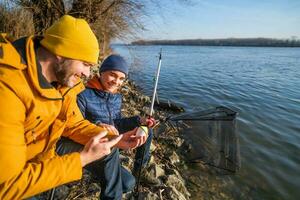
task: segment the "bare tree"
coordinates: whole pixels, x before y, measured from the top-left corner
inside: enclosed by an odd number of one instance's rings
[[[17,38],[27,35],[33,34],[34,33],[34,29],[32,17],[31,13],[19,7],[12,6],[10,2],[6,1],[4,1],[0,3],[0,32],[8,33],[12,36],[16,37]]]
[[[14,0],[12,1],[16,6],[20,6],[24,9],[31,12],[32,16],[35,34],[41,35],[53,22],[65,14],[86,19],[95,32],[100,43],[101,51],[101,55],[103,56],[111,52],[109,46],[112,39],[116,38],[127,37],[125,36],[134,34],[134,30],[139,29],[143,27],[139,20],[140,16],[144,13],[142,1],[134,0],[64,0]]]
[[[61,0],[13,0],[13,2],[17,5],[21,6],[25,9],[30,11],[32,14],[33,22],[36,34],[42,34],[44,31],[46,29],[53,24],[53,22],[65,14],[66,14],[65,9],[64,2]]]
[[[110,49],[109,45],[112,39],[126,37],[126,36],[134,34],[134,30],[139,29],[143,27],[139,20],[141,16],[144,12],[143,9],[144,7],[141,1],[135,0],[97,0],[99,1],[91,0],[74,0],[71,9],[68,13],[73,16],[78,17],[84,18],[90,23],[98,38],[100,42],[102,55],[100,56],[104,56],[108,53],[110,53]]]
[[[109,45],[112,39],[121,38],[123,39],[127,37],[133,36],[139,31],[144,29],[142,19],[146,14],[146,5],[155,4],[158,8],[160,4],[158,0],[152,0],[148,1],[144,0],[12,0],[10,8],[23,8],[23,10],[29,11],[32,15],[31,21],[27,23],[33,23],[34,33],[40,35],[59,18],[65,14],[86,19],[94,31],[99,41],[101,50],[101,58],[111,52]],[[15,27],[10,27],[5,31],[14,32]],[[176,0],[185,2],[190,0]],[[3,23],[5,23],[4,19]]]

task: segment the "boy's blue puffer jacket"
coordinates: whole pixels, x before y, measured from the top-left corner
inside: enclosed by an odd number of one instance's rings
[[[140,118],[137,116],[126,118],[122,118],[121,114],[122,94],[113,94],[102,90],[99,82],[97,78],[93,78],[88,84],[86,89],[77,96],[77,103],[85,119],[86,119],[95,124],[99,123],[103,123],[107,124],[114,125],[120,133],[123,133],[133,129],[136,127],[140,126]]]

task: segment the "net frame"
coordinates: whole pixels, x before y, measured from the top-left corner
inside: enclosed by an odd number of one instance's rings
[[[198,162],[213,167],[218,173],[236,173],[241,167],[239,139],[239,135],[237,131],[237,126],[236,117],[238,113],[229,108],[223,106],[219,106],[214,108],[173,116],[168,117],[167,120],[172,122],[187,141],[192,144],[193,147],[196,152],[194,157],[189,158],[190,162]]]

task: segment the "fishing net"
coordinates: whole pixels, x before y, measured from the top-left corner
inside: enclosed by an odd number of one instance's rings
[[[230,172],[234,173],[238,171],[241,165],[240,159],[239,142],[238,133],[236,127],[236,112],[225,107],[217,107],[212,109],[196,112],[184,114],[174,117],[170,117],[168,120],[177,126],[185,139],[192,147],[188,155],[188,159],[193,162],[199,162],[210,166],[219,172]]]

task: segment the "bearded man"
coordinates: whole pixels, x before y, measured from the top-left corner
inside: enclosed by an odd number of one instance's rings
[[[49,28],[42,37],[31,36],[12,41],[3,33],[0,37],[0,148],[0,199],[25,199],[63,184],[81,179],[83,168],[101,159],[102,160],[113,151],[114,147],[127,149],[138,147],[144,143],[145,139],[135,135],[135,129],[119,136],[118,131],[113,128],[108,129],[100,125],[95,125],[84,119],[76,103],[76,95],[84,88],[79,79],[90,75],[90,67],[98,62],[99,48],[97,39],[86,21],[65,15]],[[82,145],[82,148],[72,151],[56,154],[56,148],[59,149],[57,142],[62,135]],[[115,199],[122,199],[118,195]],[[110,199],[110,196],[104,198]]]

